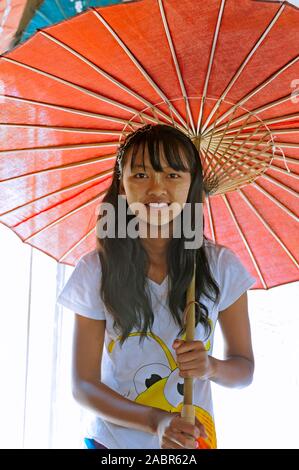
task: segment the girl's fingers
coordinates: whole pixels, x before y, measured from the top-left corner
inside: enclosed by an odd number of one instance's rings
[[[195,423],[198,428],[199,428],[201,437],[206,438],[204,439],[208,438],[208,435],[205,429],[205,426],[201,423],[197,417],[195,419]]]
[[[196,440],[188,434],[181,432],[173,430],[169,430],[167,434],[167,438],[176,443],[184,448],[195,449],[196,447]]]
[[[173,421],[173,425],[171,426],[170,431],[175,431],[181,433],[183,433],[190,437],[195,439],[199,437],[201,431],[195,426],[183,420],[182,417],[178,417]]]
[[[182,377],[195,377],[195,378],[200,376],[200,374],[198,370],[199,369],[191,369],[187,371],[180,371],[179,375]]]
[[[161,449],[180,449],[184,448],[184,447],[175,442],[171,441],[170,439],[164,438],[163,438],[161,446]]]
[[[181,353],[183,354],[178,353],[177,356],[178,360],[178,364],[181,364],[192,361],[199,361],[202,356],[204,357],[205,352],[200,352],[196,350],[197,351],[193,351],[186,353]]]

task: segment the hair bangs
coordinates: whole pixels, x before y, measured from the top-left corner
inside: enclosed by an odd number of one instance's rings
[[[162,158],[168,165],[176,171],[192,172],[194,165],[194,159],[193,150],[186,142],[182,142],[173,135],[169,135],[164,128],[164,132],[161,132],[156,135],[152,132],[138,136],[130,146],[132,148],[131,159],[131,171],[135,165],[137,155],[141,155],[141,163],[145,170],[145,164],[144,159],[145,153],[145,149],[147,149],[150,163],[154,170],[158,172],[163,172]]]

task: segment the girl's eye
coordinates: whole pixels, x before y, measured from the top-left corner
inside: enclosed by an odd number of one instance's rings
[[[143,176],[140,178],[139,177],[138,175],[144,175],[146,176],[146,173],[137,173],[137,175],[136,173],[134,177],[140,179],[143,179]]]
[[[144,179],[144,177],[147,177],[147,174],[145,173],[140,172],[134,175],[134,177],[138,179]],[[180,178],[180,175],[179,175],[175,173],[171,173],[171,174],[166,175],[172,178],[170,179],[175,179]]]

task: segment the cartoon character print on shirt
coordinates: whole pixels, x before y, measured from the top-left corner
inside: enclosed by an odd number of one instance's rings
[[[163,340],[155,334],[149,333],[142,346],[143,351],[140,355],[140,332],[134,332],[129,335],[122,348],[126,347],[130,354],[123,354],[121,347],[119,341],[120,337],[110,342],[108,349],[109,355],[117,355],[118,359],[123,358],[122,368],[123,372],[122,385],[127,390],[123,395],[131,400],[144,405],[158,408],[170,412],[181,412],[183,404],[183,393],[184,379],[179,376],[179,370],[175,358]],[[204,424],[208,437],[207,439],[199,438],[198,441],[201,448],[209,448],[213,449],[217,448],[215,428],[212,416],[204,409],[195,405],[195,413],[199,420]],[[204,342],[207,351],[211,348],[210,340]],[[144,363],[144,359],[147,349],[149,360],[147,364]],[[213,330],[213,324],[210,319],[211,326]],[[185,339],[183,334],[180,338]]]

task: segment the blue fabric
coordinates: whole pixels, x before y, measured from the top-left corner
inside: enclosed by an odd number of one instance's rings
[[[84,442],[87,448],[90,449],[96,449],[96,447],[95,447],[93,439],[88,438],[84,438]]]
[[[87,449],[106,449],[108,448],[104,446],[93,439],[89,438],[84,438],[84,442]]]
[[[27,26],[21,37],[20,42],[21,43],[28,39],[39,29],[47,27],[53,24],[55,24],[82,12],[90,7],[97,7],[111,5],[123,2],[120,0],[79,0],[81,1],[73,0],[44,0],[39,9],[35,13],[35,14]]]

